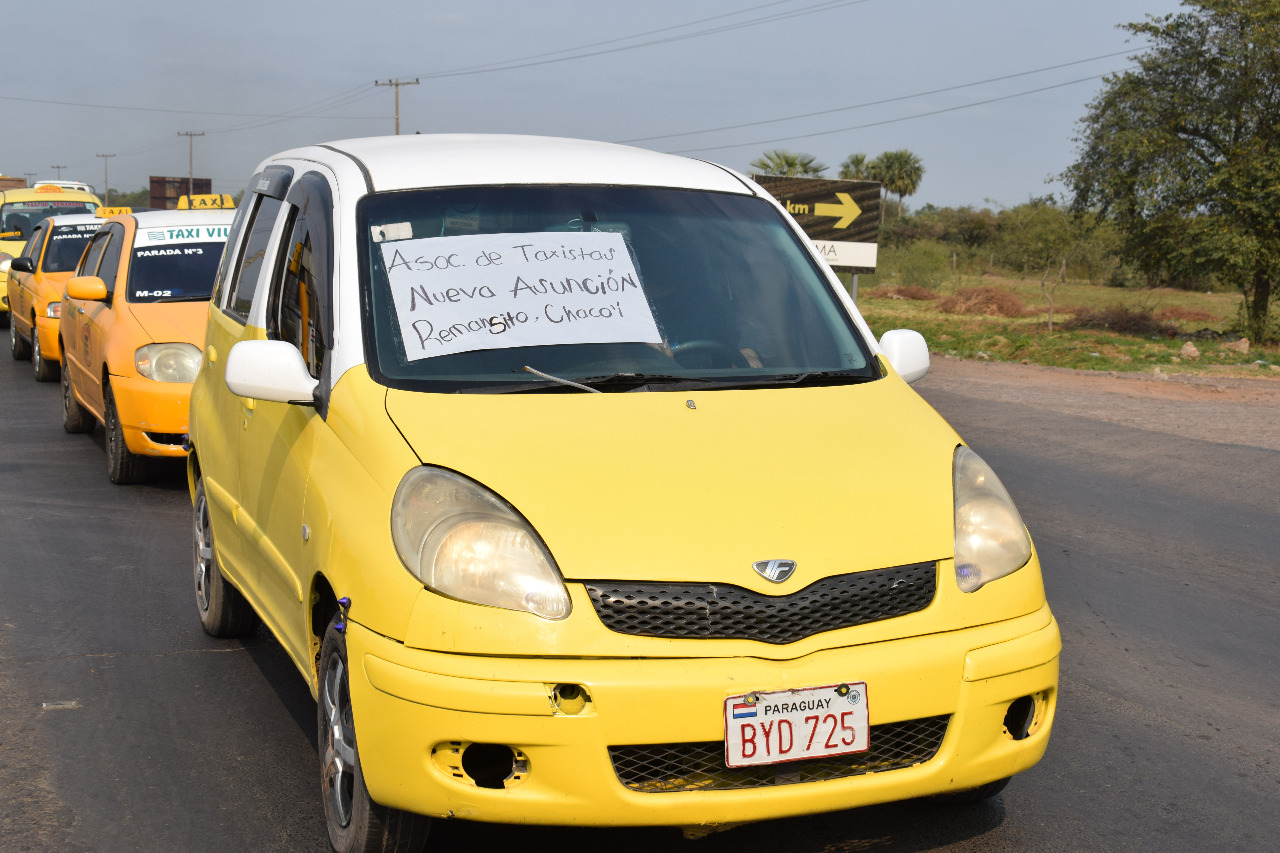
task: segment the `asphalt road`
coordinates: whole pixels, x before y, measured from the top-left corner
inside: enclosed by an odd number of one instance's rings
[[[748,848],[792,851],[1275,850],[1280,820],[1280,452],[1191,440],[1008,402],[992,402],[927,378],[922,392],[1000,473],[1036,539],[1064,642],[1059,715],[1046,758],[987,805],[959,808],[916,802],[759,824],[687,843],[676,830],[567,830],[436,822],[431,840],[450,847],[724,851]],[[314,702],[280,648],[264,632],[232,644],[205,637],[195,616],[190,581],[190,509],[181,465],[167,467],[148,485],[116,488],[106,480],[102,435],[70,436],[61,431],[58,386],[33,382],[28,362],[0,361],[0,851],[327,851],[318,797]]]

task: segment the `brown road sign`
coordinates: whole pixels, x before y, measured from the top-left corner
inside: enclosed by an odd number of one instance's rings
[[[881,184],[877,182],[753,175],[752,179],[772,194],[793,217],[811,239],[818,241],[848,242],[877,244],[881,213],[880,204]]]

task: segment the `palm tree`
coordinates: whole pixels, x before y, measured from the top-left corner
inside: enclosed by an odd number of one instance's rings
[[[819,177],[828,169],[826,165],[816,160],[815,156],[804,153],[791,152],[783,149],[775,149],[766,152],[760,157],[750,163],[750,167],[759,174],[792,177]]]
[[[861,153],[855,153],[849,155],[842,163],[839,175],[840,179],[847,180],[867,180],[871,177],[868,171],[867,155]]]
[[[909,150],[903,149],[895,151],[886,151],[868,165],[868,175],[882,182],[887,193],[894,193],[898,195],[899,206],[901,210],[904,196],[913,195],[917,190],[925,171],[921,159]]]

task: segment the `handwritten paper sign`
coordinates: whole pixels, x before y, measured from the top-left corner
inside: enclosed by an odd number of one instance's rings
[[[390,283],[407,361],[477,350],[567,344],[637,342],[659,344],[662,340],[623,235],[610,232],[548,232],[472,235],[395,240],[395,236],[409,236],[391,225],[375,229]]]

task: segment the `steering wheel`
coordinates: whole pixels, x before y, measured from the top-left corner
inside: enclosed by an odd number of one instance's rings
[[[670,346],[671,355],[676,361],[680,361],[681,356],[696,353],[717,354],[723,356],[732,366],[745,367],[749,366],[745,358],[738,350],[723,342],[712,339],[694,339]]]

